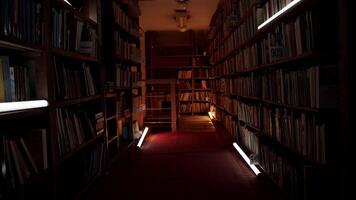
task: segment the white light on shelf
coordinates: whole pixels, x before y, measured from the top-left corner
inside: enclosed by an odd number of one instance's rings
[[[272,16],[269,18],[264,22],[260,25],[259,24],[258,29],[261,29],[262,28],[272,21],[285,12],[300,2],[302,1],[300,0],[294,0],[287,5]]]
[[[257,175],[261,173],[255,165],[250,163],[250,159],[248,157],[238,145],[235,141],[233,144],[233,145],[235,148],[239,153],[245,161],[250,167],[255,174]]]
[[[69,0],[64,0],[64,2],[65,2],[71,6],[72,6],[70,2],[67,1]]]
[[[37,108],[48,107],[48,101],[46,100],[37,100],[33,101],[26,101],[12,102],[8,102],[0,103],[0,113],[3,112],[8,112],[21,110],[32,109]]]
[[[146,135],[147,135],[148,129],[149,131],[148,127],[145,127],[144,131],[137,145],[137,147],[141,148],[141,146],[144,140]]]

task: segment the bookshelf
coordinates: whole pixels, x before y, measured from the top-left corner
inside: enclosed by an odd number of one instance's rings
[[[1,12],[0,46],[1,64],[1,77],[11,69],[13,76],[5,80],[0,80],[0,88],[6,88],[0,96],[0,103],[16,101],[47,100],[49,105],[47,108],[32,109],[1,113],[1,146],[8,150],[1,152],[1,163],[9,170],[2,174],[8,178],[1,181],[0,198],[11,199],[27,199],[31,198],[46,199],[79,198],[100,175],[106,161],[105,156],[106,152],[104,136],[103,111],[101,94],[103,86],[101,77],[102,71],[102,62],[100,54],[101,36],[101,5],[100,1],[92,0],[79,3],[75,1],[70,5],[61,0],[29,0],[13,1],[5,0],[0,2]],[[31,142],[37,142],[37,148]],[[33,137],[33,141],[27,139]],[[37,162],[42,160],[42,164]]]
[[[300,2],[262,28],[257,27],[292,1],[262,0],[253,1],[241,0],[222,0],[212,18],[209,33],[210,43],[209,52],[212,65],[210,74],[214,78],[210,82],[212,90],[211,111],[215,117],[228,131],[235,140],[245,150],[264,173],[271,180],[278,186],[288,199],[310,199],[334,195],[331,190],[333,179],[331,175],[336,164],[337,157],[333,148],[339,148],[333,142],[332,132],[337,130],[338,124],[337,115],[337,89],[338,85],[337,70],[337,57],[335,52],[336,30],[334,4],[319,1],[305,0]]]
[[[106,116],[107,130],[107,134],[106,139],[108,151],[108,167],[110,167],[128,147],[136,141],[134,137],[133,126],[137,119],[137,115],[142,114],[143,110],[142,94],[143,80],[141,61],[140,42],[141,35],[139,27],[139,20],[140,12],[137,0],[131,1],[111,0],[102,3],[103,11],[102,15],[105,20],[102,24],[103,36],[103,64],[107,67],[105,71],[105,91],[108,95],[105,99],[106,110],[113,112]]]
[[[194,55],[188,57],[192,57],[192,66],[188,67],[182,67],[178,69],[178,76],[177,80],[178,84],[178,113],[183,115],[187,114],[192,115],[196,115],[205,114],[209,111],[210,105],[210,101],[211,91],[209,85],[210,76],[209,75],[209,57],[201,55]]]

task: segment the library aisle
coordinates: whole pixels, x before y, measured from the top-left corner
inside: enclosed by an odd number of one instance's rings
[[[123,199],[127,200],[142,199],[153,199],[160,200],[175,199],[179,200],[200,199],[223,199],[234,198],[255,200],[263,198],[265,200],[272,199],[276,200],[281,198],[275,186],[262,177],[257,178],[244,162],[234,150],[231,145],[232,141],[230,136],[224,132],[219,130],[215,132],[172,132],[151,134],[145,142],[140,152],[135,152],[119,161],[110,171],[108,175],[103,177],[93,188],[87,195],[86,200],[103,199]]]

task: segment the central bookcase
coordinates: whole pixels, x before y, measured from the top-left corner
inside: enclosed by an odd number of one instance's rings
[[[311,0],[303,0],[264,26],[260,25],[293,1],[291,0],[220,0],[219,5],[212,19],[210,33],[210,61],[212,65],[211,73],[215,79],[211,81],[213,90],[211,111],[217,120],[221,122],[235,140],[249,155],[252,163],[257,165],[269,179],[279,186],[288,199],[317,199],[331,197],[333,181],[332,173],[335,167],[337,142],[333,142],[333,135],[337,130],[338,124],[337,115],[337,84],[338,86],[336,43],[335,5],[330,2]]]

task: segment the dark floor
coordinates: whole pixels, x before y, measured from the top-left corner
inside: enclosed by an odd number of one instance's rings
[[[161,200],[214,200],[226,199],[271,200],[281,199],[278,191],[272,183],[261,177],[257,178],[253,173],[241,159],[232,147],[232,141],[229,135],[223,131],[211,132],[204,132],[203,130],[199,132],[173,132],[150,134],[144,143],[141,151],[131,151],[129,156],[120,160],[105,177],[100,180],[93,188],[87,196],[87,200],[96,199],[101,199],[146,200],[150,199]]]

